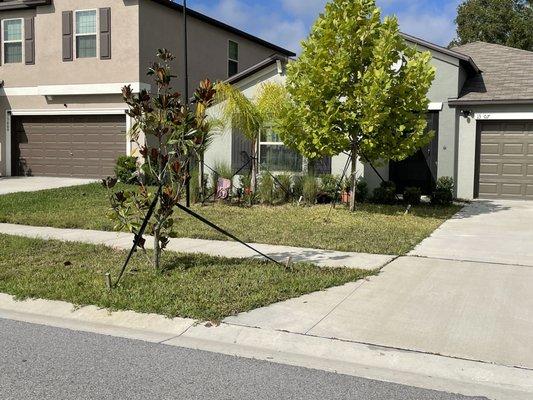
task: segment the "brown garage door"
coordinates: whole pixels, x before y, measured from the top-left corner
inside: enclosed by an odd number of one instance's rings
[[[12,122],[12,175],[18,175],[99,178],[113,175],[115,162],[118,156],[126,153],[126,124],[124,115],[88,115],[86,116],[35,116],[13,117]]]
[[[486,198],[533,199],[533,121],[485,121],[480,124],[480,153],[479,176],[479,197]]]

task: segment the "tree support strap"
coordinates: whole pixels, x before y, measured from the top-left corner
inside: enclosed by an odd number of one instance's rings
[[[243,241],[232,234],[221,228],[195,212],[188,208],[180,204],[176,204],[178,208],[191,216],[199,220],[205,224],[216,230],[222,234],[232,239],[248,248],[268,260],[273,262],[278,265],[283,266],[280,262],[261,252]]]

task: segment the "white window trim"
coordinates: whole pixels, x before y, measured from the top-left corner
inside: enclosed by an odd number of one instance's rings
[[[240,45],[237,41],[229,39],[228,42],[227,53],[228,63],[227,70],[228,68],[227,74],[230,78],[229,63],[231,61],[237,63],[237,74],[239,71],[239,59]],[[238,58],[236,59],[231,58],[230,55],[230,44],[233,43],[237,44]]]
[[[12,116],[27,116],[62,115],[125,115],[126,119],[126,129],[128,134],[125,139],[125,155],[131,155],[132,149],[131,139],[129,137],[129,131],[131,128],[133,122],[126,112],[126,108],[88,108],[86,109],[51,109],[47,110],[25,109],[16,109],[6,110],[5,114],[6,118],[6,122],[5,129],[6,133],[5,148],[6,172],[6,176],[11,176],[12,172],[11,161],[12,161],[11,152],[12,142],[11,144]]]
[[[1,26],[2,38],[2,59],[3,63],[8,65],[13,64],[20,64],[24,63],[25,56],[24,41],[25,34],[24,27],[24,18],[11,18],[0,21],[2,22]],[[5,40],[5,29],[4,31],[5,22],[12,21],[17,21],[21,21],[21,40]],[[21,61],[16,63],[6,62],[5,49],[5,43],[21,43]]]
[[[261,141],[261,134],[259,135],[258,146],[258,150],[257,154],[259,162],[258,165],[260,171],[261,169],[261,148],[263,145],[268,146],[283,146],[287,148],[287,146],[281,141],[277,142],[265,141]],[[290,172],[291,174],[296,173],[294,174],[302,173],[304,169],[304,167],[303,163],[304,157],[302,157],[302,166],[300,171],[294,171],[276,170],[272,170],[269,172],[276,173],[286,173]],[[272,128],[268,127],[264,129],[270,129]]]
[[[99,25],[99,16],[98,9],[82,9],[74,11],[74,19],[73,23],[74,43],[73,42],[75,57],[76,60],[83,59],[91,59],[98,58],[100,44],[99,41],[98,29]],[[95,34],[91,33],[77,34],[77,17],[78,13],[82,12],[86,12],[89,11],[95,11]],[[95,57],[88,57],[78,58],[77,38],[82,36],[95,36],[96,40],[96,52]]]

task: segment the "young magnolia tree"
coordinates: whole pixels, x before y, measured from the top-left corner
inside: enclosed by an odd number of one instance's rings
[[[160,270],[161,253],[171,237],[175,237],[174,229],[176,218],[174,214],[175,207],[183,198],[186,183],[189,178],[188,168],[203,150],[206,138],[209,133],[209,126],[204,112],[214,101],[215,92],[211,83],[206,79],[195,92],[196,112],[192,111],[182,103],[179,93],[173,90],[172,82],[175,77],[171,72],[170,64],[174,57],[166,50],[159,50],[157,55],[159,60],[149,69],[148,75],[154,77],[156,90],[152,95],[144,90],[135,95],[129,86],[123,88],[123,97],[129,109],[126,113],[135,121],[128,135],[137,143],[145,163],[139,166],[138,174],[145,174],[155,190],[143,184],[130,190],[109,191],[112,210],[109,216],[116,222],[115,229],[120,230],[126,229],[137,234],[152,205],[156,205],[148,222],[146,233],[154,236],[154,252],[153,265],[156,270]],[[117,181],[109,179],[104,180],[104,185],[111,189]],[[144,238],[139,245],[144,249]],[[144,141],[138,140],[142,132]]]
[[[435,75],[434,68],[430,66],[431,53],[422,53],[407,45],[400,34],[396,18],[386,18],[382,21],[380,11],[373,0],[332,0],[315,23],[308,39],[302,43],[303,51],[297,61],[289,64],[287,76],[287,89],[290,96],[290,106],[284,112],[288,117],[280,130],[283,142],[311,159],[335,155],[345,152],[350,154],[352,167],[352,188],[356,183],[356,161],[360,155],[373,162],[404,159],[429,142],[432,135],[425,132],[428,103],[427,94]],[[355,195],[351,195],[350,209],[355,210]],[[296,125],[292,129],[282,128],[290,124]]]

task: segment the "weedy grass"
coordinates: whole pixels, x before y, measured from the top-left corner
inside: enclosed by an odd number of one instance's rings
[[[251,259],[232,259],[166,252],[163,259],[164,271],[157,274],[151,267],[143,253],[136,254],[120,286],[109,292],[106,288],[104,274],[109,271],[115,279],[127,253],[102,246],[25,238],[0,234],[0,292],[11,294],[20,299],[37,298],[66,301],[79,305],[93,305],[114,310],[130,310],[146,313],[156,313],[171,317],[177,316],[217,322],[228,316],[331,287],[358,280],[375,273],[371,271],[340,268],[321,268],[308,264],[295,264],[289,269],[279,265]]]

